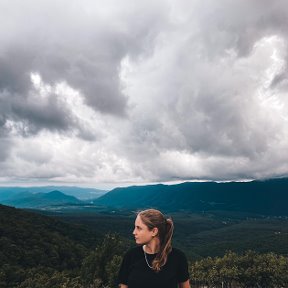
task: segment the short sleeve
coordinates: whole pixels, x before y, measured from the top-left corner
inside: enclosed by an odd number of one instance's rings
[[[182,251],[179,251],[178,263],[177,272],[177,282],[179,283],[184,282],[188,280],[189,280],[188,264],[187,259],[185,255]]]
[[[129,268],[130,262],[129,252],[127,252],[124,256],[119,270],[118,277],[118,284],[122,284],[127,285],[128,281]]]

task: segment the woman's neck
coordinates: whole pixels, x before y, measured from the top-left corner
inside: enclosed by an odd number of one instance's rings
[[[155,241],[152,241],[143,246],[143,249],[145,253],[151,254],[155,254],[159,252],[160,247],[160,243],[159,239],[156,238]]]

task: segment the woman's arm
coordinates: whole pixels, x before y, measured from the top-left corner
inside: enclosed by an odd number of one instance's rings
[[[128,286],[123,284],[119,284],[119,288],[128,288]]]
[[[179,288],[190,288],[190,284],[188,279],[187,281],[180,283],[179,284]]]

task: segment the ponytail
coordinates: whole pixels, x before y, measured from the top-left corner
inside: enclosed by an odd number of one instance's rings
[[[173,222],[171,218],[169,218],[165,220],[166,228],[166,233],[163,235],[164,237],[163,241],[160,240],[160,249],[152,263],[152,267],[154,271],[159,272],[164,265],[166,264],[169,253],[172,251],[172,239],[174,227]]]

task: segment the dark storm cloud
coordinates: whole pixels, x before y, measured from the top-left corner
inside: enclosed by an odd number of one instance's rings
[[[157,181],[164,179],[190,178],[211,179],[231,179],[260,177],[281,174],[287,169],[285,162],[278,155],[287,144],[287,115],[287,100],[279,92],[284,93],[287,64],[287,36],[285,32],[288,22],[287,2],[255,1],[223,1],[191,2],[183,1],[184,5],[175,6],[176,22],[169,29],[161,31],[166,43],[158,43],[156,55],[141,62],[131,61],[127,68],[134,71],[127,77],[131,95],[138,94],[134,101],[137,110],[132,115],[133,131],[126,137],[134,140],[129,145],[129,153],[138,161],[143,161],[146,171],[150,171]],[[140,100],[148,94],[152,102]],[[149,162],[144,159],[155,159]],[[151,67],[161,68],[155,70]]]
[[[68,1],[34,1],[0,1],[1,26],[0,31],[0,137],[4,139],[1,159],[12,155],[9,173],[29,178],[33,173],[48,178],[52,174],[67,181],[88,181],[92,179],[107,181],[163,181],[185,179],[237,179],[276,176],[288,174],[287,159],[283,152],[288,146],[287,102],[287,43],[288,7],[286,1],[253,0],[163,1],[158,0],[141,2],[126,0],[121,3],[111,0],[105,2],[84,0]],[[26,145],[33,145],[37,155],[26,152]],[[39,83],[34,84],[32,75],[37,75]]]
[[[9,157],[11,144],[12,144],[10,140],[9,139],[5,139],[1,138],[0,147],[0,162],[4,161]]]
[[[7,108],[5,118],[28,122],[30,132],[36,132],[44,128],[51,130],[67,130],[76,123],[71,120],[71,111],[59,106],[53,95],[47,105],[40,106],[27,100],[31,87],[30,73],[39,73],[45,83],[53,85],[62,81],[66,82],[69,86],[83,94],[86,103],[98,112],[113,115],[117,117],[125,117],[127,106],[127,97],[121,92],[122,88],[119,78],[119,72],[121,60],[126,54],[137,55],[142,51],[148,51],[150,44],[147,40],[157,27],[162,11],[160,10],[153,11],[153,7],[142,5],[136,7],[128,1],[127,6],[127,13],[122,13],[121,9],[114,12],[113,2],[104,7],[97,2],[83,1],[75,1],[73,5],[66,1],[60,1],[56,3],[45,1],[40,3],[36,1],[27,1],[24,6],[19,0],[12,3],[1,3],[2,17],[2,28],[0,32],[2,43],[0,50],[0,90],[2,94],[1,100]],[[147,19],[151,25],[147,26]]]

